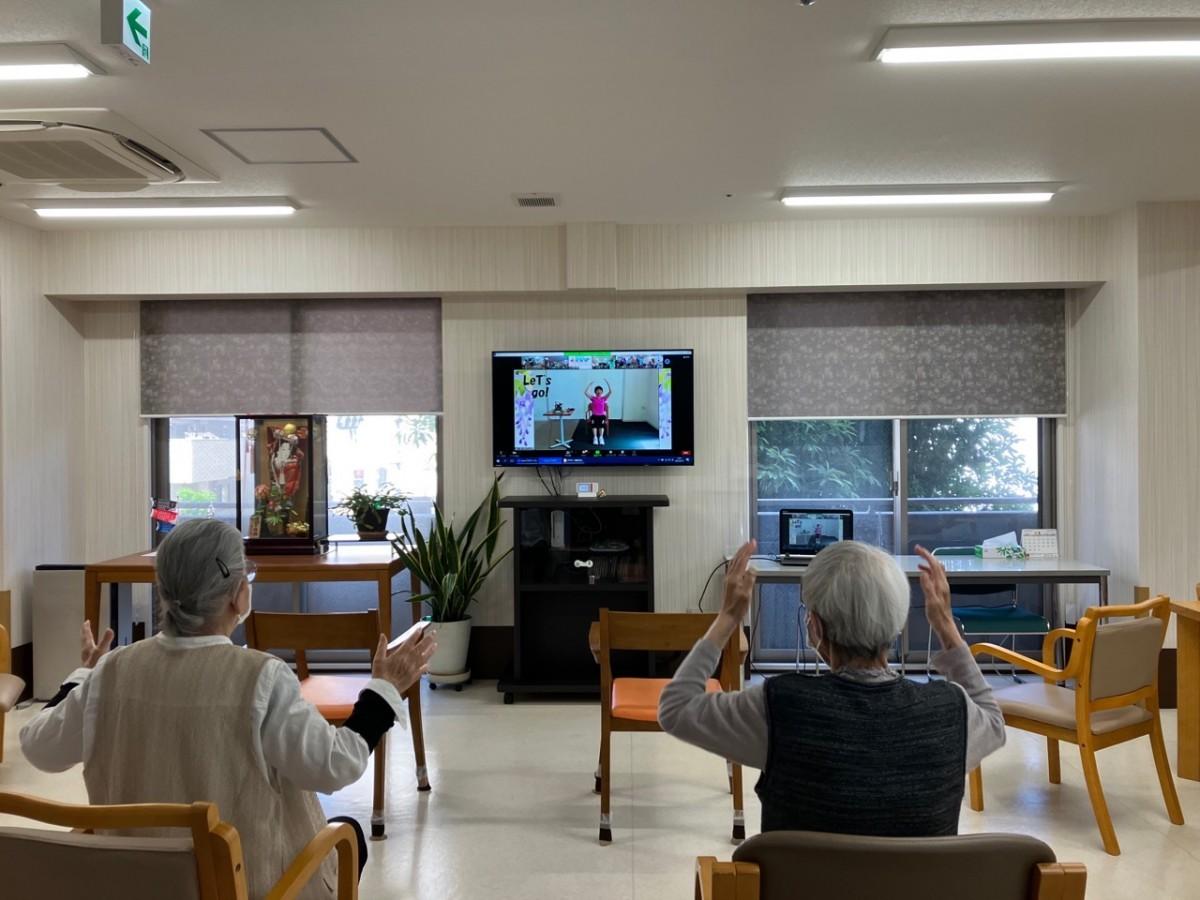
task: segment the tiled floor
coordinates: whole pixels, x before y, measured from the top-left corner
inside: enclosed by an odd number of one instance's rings
[[[427,747],[433,792],[416,794],[408,732],[396,732],[390,757],[389,839],[373,844],[362,886],[362,898],[567,900],[573,898],[661,900],[690,898],[694,855],[729,856],[730,804],[722,761],[661,735],[618,735],[614,745],[613,844],[597,844],[598,798],[591,792],[599,729],[595,705],[584,702],[525,701],[506,708],[491,684],[481,683],[460,692],[425,693]],[[1088,898],[1200,898],[1200,782],[1177,781],[1187,825],[1174,827],[1167,821],[1146,740],[1101,752],[1101,773],[1124,855],[1115,859],[1102,852],[1074,748],[1063,747],[1063,785],[1051,786],[1045,780],[1044,741],[1010,730],[1008,745],[984,764],[987,811],[980,815],[963,806],[961,831],[1020,831],[1046,839],[1062,860],[1084,861],[1089,869]],[[21,758],[16,732],[31,710],[11,715],[0,787],[70,801],[85,799],[80,771],[50,776],[33,771]],[[325,800],[328,812],[369,818],[370,774],[356,785]],[[751,834],[760,815],[747,772],[746,813]],[[1163,714],[1173,758],[1175,713]],[[929,897],[937,897],[935,872],[930,874]]]

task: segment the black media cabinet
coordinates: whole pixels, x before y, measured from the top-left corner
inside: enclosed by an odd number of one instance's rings
[[[654,612],[654,578],[653,508],[669,506],[669,499],[664,495],[610,496],[592,499],[545,495],[502,498],[499,506],[513,510],[514,568],[513,665],[497,685],[507,703],[512,703],[516,694],[566,694],[599,695],[599,669],[588,647],[588,628],[599,616],[599,610]],[[614,666],[624,670],[635,662],[614,660]]]

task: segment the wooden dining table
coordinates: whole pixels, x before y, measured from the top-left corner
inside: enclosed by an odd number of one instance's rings
[[[298,555],[254,555],[247,557],[257,565],[256,583],[372,582],[376,584],[381,630],[392,636],[392,580],[404,570],[404,566],[388,542],[334,542],[325,553]],[[84,607],[85,619],[91,623],[93,633],[98,635],[102,584],[153,584],[155,579],[155,551],[143,551],[85,566]],[[421,618],[421,603],[412,602],[413,624]],[[420,583],[414,574],[411,579],[412,596],[420,594]]]

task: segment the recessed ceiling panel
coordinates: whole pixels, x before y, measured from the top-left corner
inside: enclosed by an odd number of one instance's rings
[[[351,163],[358,162],[329,131],[322,127],[303,127],[299,128],[256,128],[204,129],[204,133],[247,164],[298,164]]]

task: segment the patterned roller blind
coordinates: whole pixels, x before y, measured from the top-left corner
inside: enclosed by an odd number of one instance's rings
[[[316,413],[425,413],[441,411],[441,308],[437,299],[353,300],[245,300],[149,300],[141,303],[141,408],[145,416]]]
[[[1061,290],[1026,290],[861,292],[750,296],[748,305],[749,405],[751,418],[792,417],[868,417],[1064,415],[1066,408],[1065,340],[1065,293]]]

